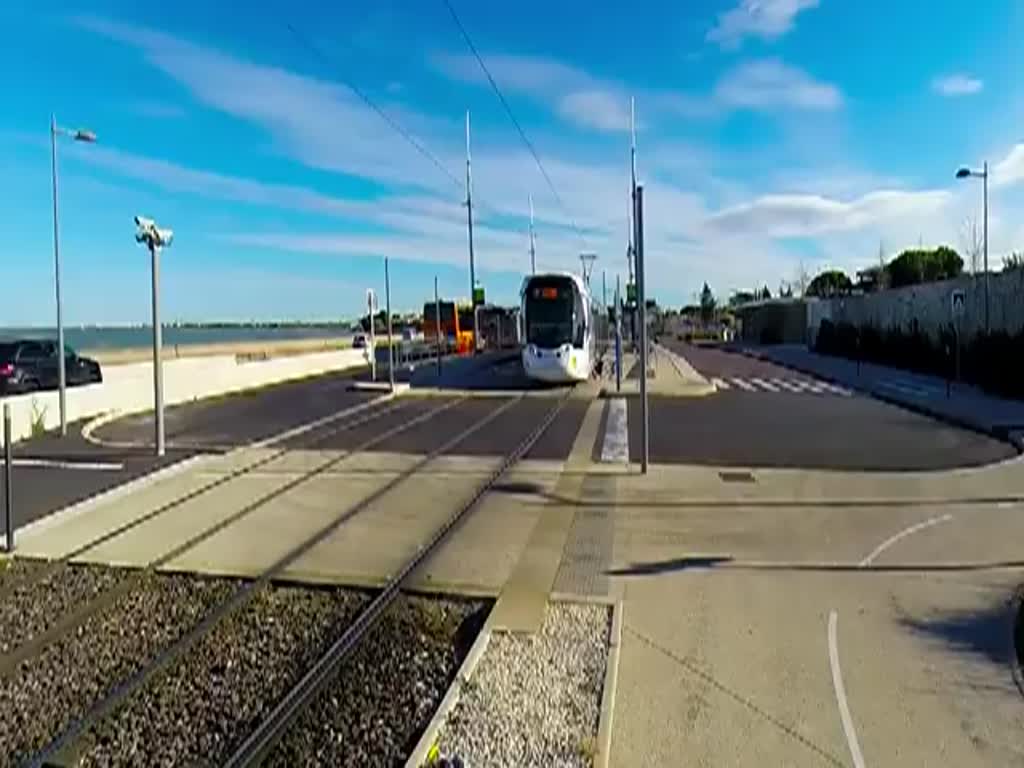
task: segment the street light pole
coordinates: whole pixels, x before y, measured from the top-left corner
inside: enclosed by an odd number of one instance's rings
[[[984,246],[983,257],[984,279],[984,309],[985,329],[986,333],[990,333],[990,302],[988,257],[989,253],[988,232],[988,186],[989,170],[987,160],[984,164],[981,172],[965,167],[960,168],[956,174],[956,178],[963,179],[972,177],[983,179],[983,228]]]
[[[470,305],[475,307],[475,275],[473,229],[472,198],[470,142],[470,114],[467,109],[466,116],[466,197],[468,232],[470,287]]]
[[[159,246],[155,240],[150,240],[149,247],[151,258],[152,317],[153,329],[154,398],[156,455],[161,458],[165,453],[165,436],[163,394],[162,357],[162,331],[159,308]]]
[[[58,381],[61,436],[67,435],[66,385],[66,365],[64,347],[64,332],[62,312],[62,302],[60,281],[59,226],[57,144],[58,134],[64,134],[76,141],[91,143],[96,142],[96,136],[92,131],[81,129],[71,131],[59,128],[55,114],[51,114],[50,132],[51,144],[51,165],[53,208],[54,254],[54,284],[55,288],[58,358]]]
[[[989,176],[987,160],[984,164],[982,173],[983,183],[983,217],[984,249],[983,264],[985,273],[984,278],[985,325],[986,333],[990,333],[990,308],[989,277],[989,245],[988,228],[989,224],[988,217],[988,180]]]
[[[50,130],[51,140],[51,157],[53,208],[54,253],[54,275],[58,352],[58,377],[60,422],[61,436],[67,436],[66,386],[66,372],[64,352],[64,338],[60,281],[59,234],[58,189],[57,152],[56,148],[57,126],[55,115],[52,114]]]

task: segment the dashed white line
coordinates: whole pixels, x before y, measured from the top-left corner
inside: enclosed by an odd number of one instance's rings
[[[628,429],[626,400],[622,398],[609,399],[609,408],[601,454],[601,461],[610,462],[629,463]]]
[[[769,391],[775,392],[779,392],[779,389],[773,384],[763,379],[759,378],[752,378],[751,381],[755,383],[762,388]]]
[[[740,388],[746,391],[751,392],[756,391],[756,388],[742,378],[730,378],[731,382]]]
[[[865,764],[858,740],[847,700],[839,662],[837,643],[837,624],[838,616],[836,611],[832,610],[829,615],[828,626],[828,648],[833,684],[843,728],[847,741],[853,763],[856,768],[865,768]]]
[[[857,565],[861,568],[869,567],[874,560],[884,551],[902,539],[917,532],[940,523],[949,521],[953,517],[950,513],[945,515],[931,518],[906,528],[885,540]]]
[[[795,383],[784,379],[776,378],[770,380],[778,386],[791,392],[800,393],[802,388],[795,385]]]

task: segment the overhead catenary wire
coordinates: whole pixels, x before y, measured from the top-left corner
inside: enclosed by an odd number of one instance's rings
[[[340,73],[340,68],[336,67],[322,51],[318,48],[293,25],[289,22],[284,23],[299,43],[333,71],[337,71],[339,79],[371,109],[402,137],[418,152],[427,159],[459,188],[463,188],[463,182],[442,163],[423,143],[418,140],[393,118],[380,107],[354,82]]]
[[[568,218],[573,229],[581,241],[586,247],[586,240],[572,215],[569,211],[543,164],[538,153],[516,117],[503,93],[489,70],[454,8],[449,0],[443,0],[455,24],[486,77],[489,83],[523,142],[532,156],[553,196]]]

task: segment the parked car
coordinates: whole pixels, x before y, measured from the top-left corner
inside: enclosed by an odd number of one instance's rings
[[[361,349],[366,348],[367,344],[367,340],[365,334],[356,334],[353,339],[352,346],[356,349]]]
[[[0,341],[0,393],[7,394],[59,388],[59,361],[56,342],[47,340],[17,340],[13,341]],[[80,356],[71,348],[65,345],[65,367],[66,385],[71,386],[102,382],[102,373],[99,363],[94,360]]]

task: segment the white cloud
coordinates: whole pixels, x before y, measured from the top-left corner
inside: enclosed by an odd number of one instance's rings
[[[588,126],[604,132],[629,132],[631,120],[628,101],[607,91],[595,90],[569,92],[561,101],[558,111],[562,116],[582,126]]]
[[[939,213],[950,201],[950,192],[943,190],[910,191],[873,191],[849,202],[844,202],[815,195],[767,195],[750,202],[721,211],[709,217],[708,226],[722,232],[755,234],[768,237],[805,237],[823,234],[876,227],[883,222],[902,217],[930,216]]]
[[[994,165],[991,171],[994,186],[1009,186],[1024,182],[1024,142],[1015,145],[1004,159]]]
[[[775,40],[793,29],[795,17],[804,11],[818,6],[820,0],[742,0],[736,7],[719,15],[717,23],[707,34],[708,40],[728,49],[740,46],[746,37],[756,37],[766,40]]]
[[[943,95],[952,97],[970,95],[978,93],[983,89],[983,81],[965,74],[959,73],[936,78],[932,83],[932,89]]]
[[[777,59],[761,59],[742,64],[725,75],[718,83],[715,89],[715,97],[721,104],[734,108],[769,109],[778,107],[817,110],[835,110],[843,104],[842,93],[833,85],[818,81],[804,71],[790,66]]]

